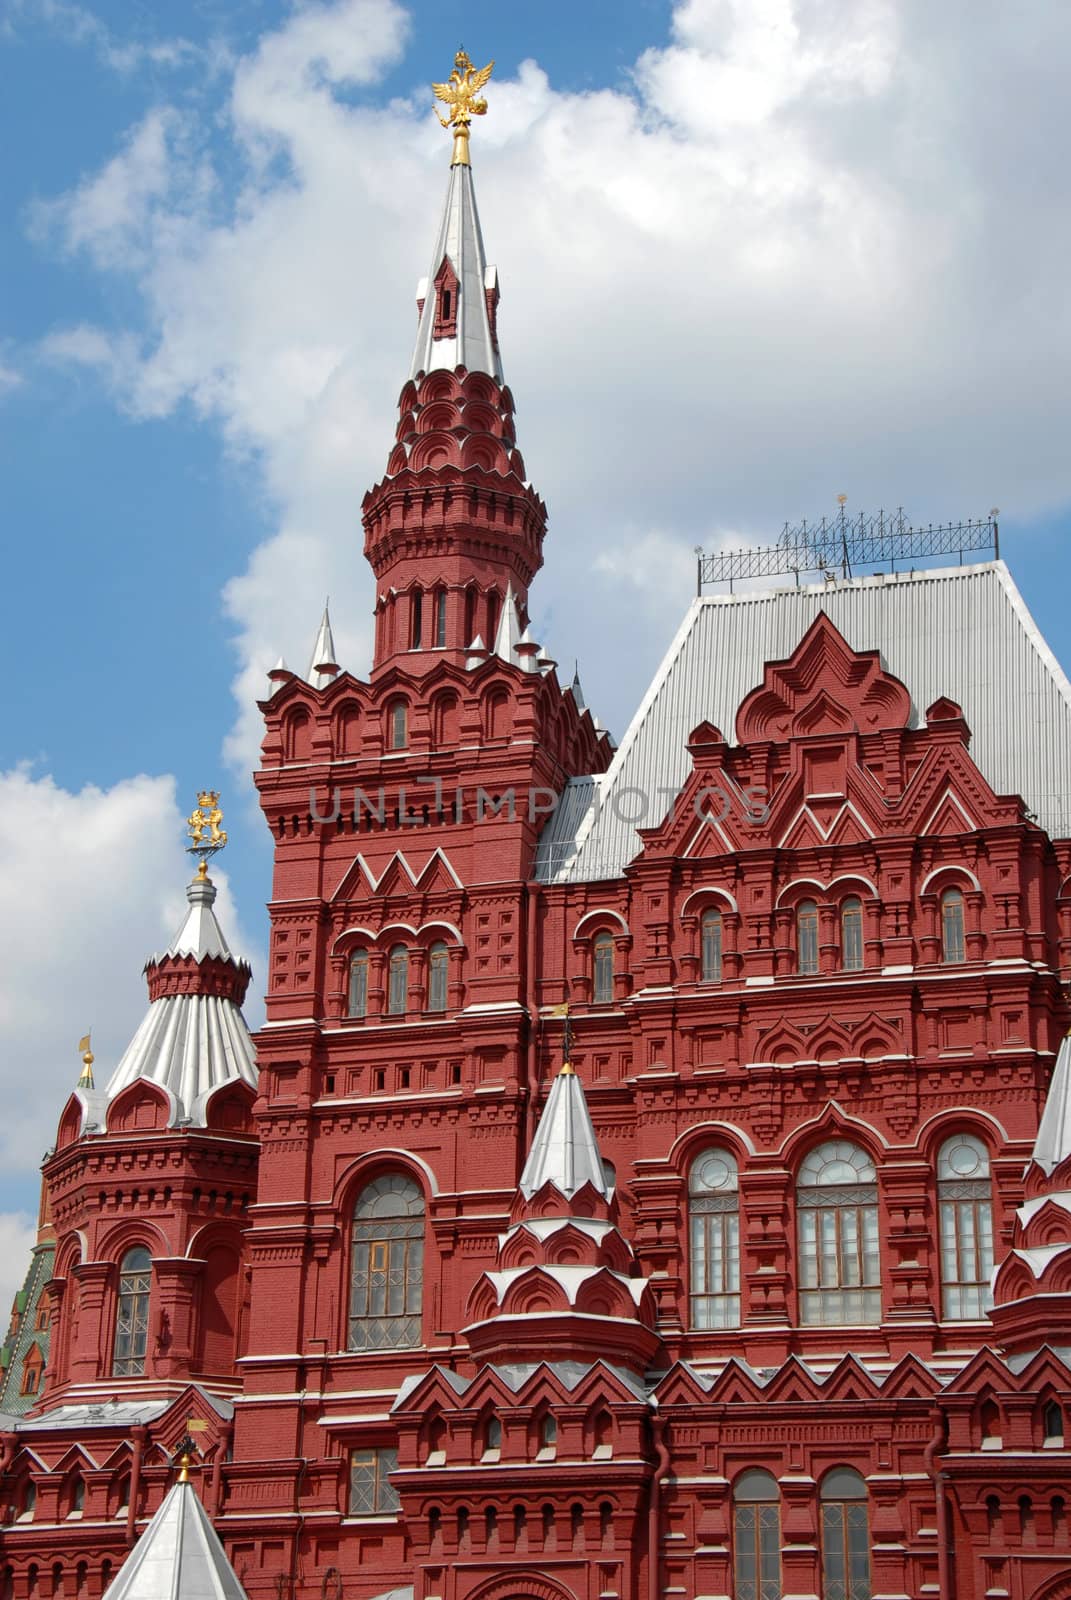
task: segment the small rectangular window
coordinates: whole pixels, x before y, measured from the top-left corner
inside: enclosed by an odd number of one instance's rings
[[[389,1514],[398,1511],[400,1504],[398,1494],[389,1481],[389,1474],[397,1468],[397,1449],[375,1448],[351,1452],[348,1512],[352,1516],[373,1515],[379,1513]]]

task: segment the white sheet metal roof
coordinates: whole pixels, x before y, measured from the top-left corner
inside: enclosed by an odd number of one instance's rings
[[[1020,794],[1041,825],[1054,837],[1071,836],[1071,685],[1033,621],[1003,561],[954,568],[878,576],[755,593],[696,598],[605,775],[573,779],[543,831],[537,853],[536,876],[544,882],[586,881],[617,876],[639,850],[636,826],[657,826],[692,768],[685,741],[699,723],[708,719],[733,743],[736,713],[744,697],[762,681],[765,662],[788,658],[819,613],[824,611],[854,649],[879,649],[884,667],[905,683],[913,698],[911,726],[922,725],[926,708],[943,695],[959,703],[972,734],[971,754],[997,794]]]
[[[492,336],[485,292],[494,293],[498,282],[495,268],[487,265],[474,193],[471,168],[465,164],[451,167],[446,200],[435,244],[428,277],[418,287],[418,299],[424,299],[409,376],[444,368],[452,371],[457,365],[489,374],[502,383],[502,368]],[[445,256],[449,259],[458,280],[458,302],[456,308],[456,338],[433,338],[436,304],[434,281]]]
[[[571,1068],[562,1070],[554,1080],[519,1182],[519,1188],[526,1199],[530,1199],[545,1183],[550,1182],[568,1200],[588,1181],[598,1193],[608,1198],[610,1193],[600,1152],[580,1080]]]
[[[108,1081],[103,1099],[108,1103],[139,1078],[154,1082],[166,1091],[172,1103],[171,1125],[186,1121],[203,1127],[209,1096],[225,1082],[242,1080],[255,1089],[258,1080],[253,1043],[240,1008],[227,996],[199,993],[182,993],[163,996],[151,1002],[135,1034]],[[190,910],[166,955],[224,959],[236,965],[213,911],[216,889],[210,879],[196,878],[186,887]],[[99,1123],[103,1107],[97,1105],[100,1097],[83,1095],[84,1126],[91,1121]]]
[[[176,1481],[104,1595],[104,1600],[248,1600],[191,1482]]]

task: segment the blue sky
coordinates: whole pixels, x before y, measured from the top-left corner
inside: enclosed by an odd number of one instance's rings
[[[692,594],[692,546],[775,535],[784,520],[828,513],[842,490],[855,510],[902,504],[917,522],[981,515],[999,504],[1004,553],[1043,632],[1066,665],[1071,476],[1068,463],[1067,118],[1068,18],[1039,0],[1004,16],[898,0],[669,0],[430,3],[342,0],[302,6],[197,0],[177,7],[1,0],[0,437],[7,607],[0,645],[7,692],[0,734],[0,822],[13,868],[2,890],[6,984],[0,991],[10,1073],[23,1087],[0,1178],[0,1212],[33,1208],[37,1162],[77,1067],[72,1043],[92,1022],[106,1070],[135,1026],[143,1003],[140,968],[182,907],[181,820],[202,783],[223,789],[232,840],[222,873],[233,942],[260,959],[271,856],[248,777],[256,752],[255,694],[279,650],[303,669],[326,591],[346,667],[366,667],[371,586],[360,558],[359,497],[385,464],[413,329],[413,301],[446,179],[448,142],[431,118],[429,80],[447,76],[456,45],[499,63],[472,149],[486,242],[503,278],[502,343],[529,472],[551,508],[546,567],[531,597],[541,637],[568,668],[579,654],[588,700],[619,735]]]

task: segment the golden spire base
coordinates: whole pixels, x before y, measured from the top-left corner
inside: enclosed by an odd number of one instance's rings
[[[179,1464],[180,1468],[178,1479],[178,1483],[182,1484],[190,1482],[190,1470],[191,1457],[188,1452],[184,1452],[180,1458]]]
[[[82,1069],[76,1087],[90,1090],[95,1087],[92,1069],[94,1058],[90,1045],[91,1041],[89,1033],[79,1041],[78,1049],[82,1054]]]
[[[559,1076],[568,1076],[575,1075],[575,1070],[569,1061],[565,1061],[560,1069]]]
[[[470,130],[468,126],[460,126],[454,129],[454,141],[450,166],[471,166],[469,152]]]

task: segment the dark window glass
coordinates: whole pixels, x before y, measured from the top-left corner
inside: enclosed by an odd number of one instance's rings
[[[438,942],[430,946],[429,959],[428,1010],[434,1012],[442,1012],[447,1009],[449,957],[446,943]]]
[[[354,953],[351,958],[349,970],[348,1009],[348,1016],[362,1018],[367,1014],[368,968],[369,960],[367,951],[362,950]]]
[[[593,944],[593,1001],[598,1004],[612,1003],[613,998],[614,954],[613,936],[608,933],[596,934]]]
[[[351,1452],[348,1512],[352,1516],[392,1513],[399,1509],[399,1497],[389,1480],[389,1474],[397,1468],[397,1449],[376,1448]]]
[[[816,903],[810,899],[800,903],[796,913],[797,933],[797,959],[798,971],[802,974],[817,974],[819,969],[818,928],[818,912]]]
[[[412,592],[411,603],[411,648],[420,649],[422,642],[423,598],[421,590],[417,589]]]
[[[151,1260],[148,1249],[137,1247],[125,1253],[120,1268],[112,1373],[117,1376],[139,1376],[144,1374],[146,1353],[151,1269]]]
[[[409,957],[407,948],[402,944],[392,948],[389,955],[388,1012],[392,1015],[404,1015],[407,1010],[408,998]]]
[[[962,892],[957,888],[950,888],[941,896],[941,915],[943,960],[947,963],[956,963],[965,961],[964,919],[964,904]]]
[[[396,1173],[377,1178],[362,1191],[356,1205],[353,1235],[348,1348],[354,1351],[411,1347],[420,1344],[423,1276],[424,1198],[415,1181]]]
[[[839,1468],[827,1474],[821,1486],[822,1516],[822,1558],[823,1600],[871,1600],[870,1547],[865,1483],[859,1475],[849,1469]]]
[[[440,590],[435,593],[434,608],[434,643],[436,648],[444,648],[446,644],[446,603],[447,599],[445,591]]]
[[[401,750],[407,748],[407,706],[405,701],[400,700],[393,703],[390,713],[390,745],[393,750]]]
[[[703,981],[720,982],[722,975],[722,917],[720,911],[712,909],[703,914],[701,926],[701,976]]]
[[[843,903],[841,909],[841,957],[844,970],[853,971],[862,969],[864,965],[863,934],[863,910],[861,900],[856,897],[849,897]]]

